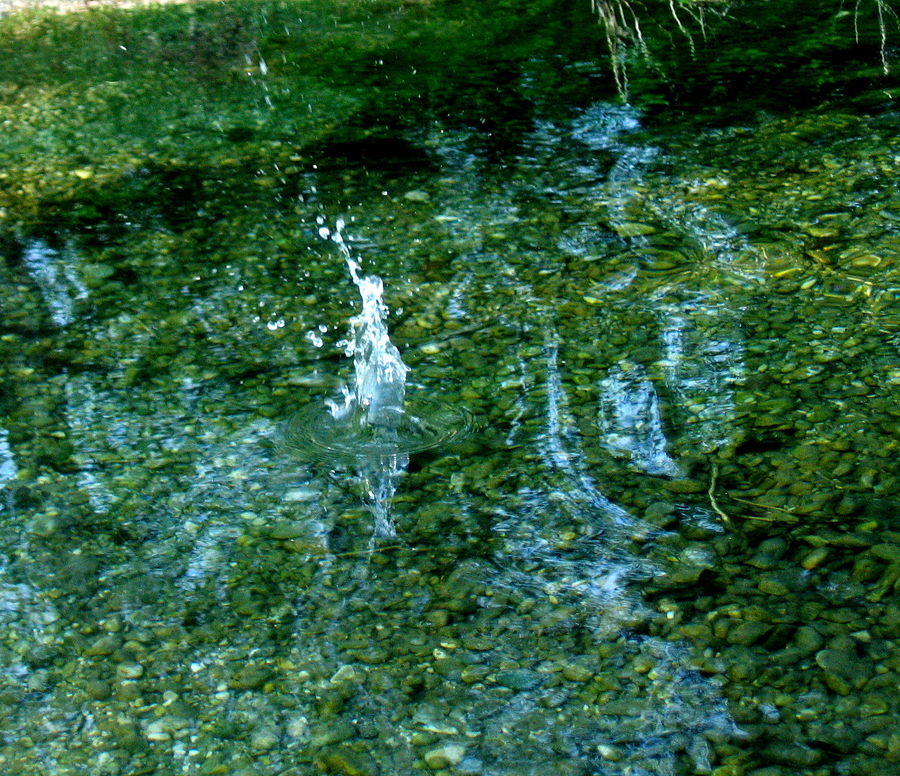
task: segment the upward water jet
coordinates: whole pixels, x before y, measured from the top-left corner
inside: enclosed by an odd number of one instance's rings
[[[342,234],[344,223],[340,219],[333,234],[324,225],[319,229],[320,236],[331,239],[338,245],[345,260],[352,279],[359,290],[362,302],[362,311],[351,319],[352,336],[347,342],[346,354],[354,359],[355,384],[353,394],[345,393],[343,406],[331,403],[332,415],[341,416],[356,411],[357,419],[375,430],[383,429],[396,430],[399,426],[404,410],[406,376],[408,371],[396,346],[391,342],[385,320],[389,310],[383,300],[383,281],[377,276],[364,276],[360,274],[361,267],[351,254]]]
[[[426,396],[408,396],[406,378],[409,371],[396,346],[391,342],[386,322],[388,309],[383,300],[383,283],[380,277],[363,275],[359,263],[352,255],[343,235],[344,222],[338,220],[335,231],[327,229],[320,218],[320,237],[331,240],[338,246],[360,295],[362,306],[360,312],[350,320],[351,329],[344,352],[354,360],[354,383],[352,387],[343,386],[340,397],[309,405],[291,418],[285,431],[284,444],[293,453],[304,458],[354,466],[375,520],[377,534],[394,535],[387,506],[396,490],[396,480],[408,463],[410,454],[444,445],[462,437],[473,428],[471,414],[463,408]]]

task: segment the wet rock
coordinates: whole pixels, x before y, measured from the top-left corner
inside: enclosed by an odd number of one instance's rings
[[[621,699],[614,699],[604,704],[600,707],[602,713],[615,716],[632,717],[639,717],[644,709],[640,702],[632,699],[623,698]]]
[[[861,687],[869,676],[870,668],[867,661],[860,659],[853,651],[842,649],[827,648],[816,653],[816,662],[823,671],[823,677],[827,686],[835,692],[841,695],[848,695],[854,687]]]
[[[728,631],[727,639],[728,643],[745,646],[750,646],[755,643],[772,629],[771,625],[763,622],[751,621],[739,623]]]
[[[109,683],[101,680],[90,680],[85,682],[84,689],[88,696],[96,700],[105,700],[111,696],[111,687]]]
[[[801,590],[807,586],[807,581],[801,576],[802,572],[798,569],[784,569],[775,571],[769,571],[762,574],[757,588],[765,594],[782,597]]]
[[[482,636],[474,635],[465,637],[462,642],[462,646],[466,649],[477,652],[491,650],[495,645],[494,641]]]
[[[50,645],[46,644],[35,644],[28,648],[26,655],[26,660],[29,666],[33,668],[38,668],[51,665],[58,655],[58,651]]]
[[[643,236],[654,234],[658,231],[657,227],[651,224],[635,222],[620,222],[611,226],[619,236],[625,238]]]
[[[900,545],[891,543],[881,543],[872,546],[870,549],[871,554],[880,559],[892,563],[896,563],[900,564]]]
[[[676,562],[669,571],[669,580],[674,584],[685,584],[697,582],[703,572],[714,569],[717,562],[715,554],[709,546],[700,542],[692,542],[681,551]]]
[[[448,611],[444,609],[434,609],[429,611],[425,614],[425,618],[434,628],[441,628],[447,625],[449,621],[450,615]]]
[[[145,735],[148,740],[155,743],[167,742],[171,740],[172,736],[167,724],[167,722],[164,718],[150,721],[145,728]]]
[[[781,559],[787,551],[789,546],[787,541],[780,537],[772,537],[761,542],[757,548],[759,552],[776,559]]]
[[[861,501],[849,495],[844,495],[834,507],[834,510],[837,515],[846,516],[854,515],[861,511],[863,505]]]
[[[675,514],[675,507],[670,503],[662,501],[658,501],[650,504],[646,509],[644,513],[644,519],[656,526],[663,528],[670,526],[677,518]]]
[[[739,763],[726,763],[712,769],[710,772],[710,776],[744,776],[746,772],[744,765]]]
[[[733,682],[743,682],[748,681],[759,674],[760,668],[752,650],[745,646],[735,645],[722,652],[722,657],[727,661],[726,676]]]
[[[490,669],[488,666],[480,665],[470,665],[463,669],[461,673],[461,679],[464,683],[469,684],[475,683],[481,681],[490,674]]]
[[[37,515],[31,522],[28,527],[29,531],[35,536],[42,538],[49,538],[58,532],[62,524],[59,515]]]
[[[662,483],[664,488],[672,493],[683,494],[688,494],[701,493],[707,491],[707,485],[699,481],[686,479],[680,480],[670,480]]]
[[[360,651],[356,655],[361,662],[371,665],[377,665],[385,663],[390,657],[389,653],[386,649],[376,646],[372,646]]]
[[[797,648],[806,654],[810,654],[820,649],[824,643],[824,638],[813,626],[805,625],[797,629],[794,638],[794,642]]]
[[[593,677],[594,673],[589,667],[580,663],[571,662],[566,664],[563,668],[562,673],[565,679],[575,682],[587,682]]]
[[[139,751],[147,747],[147,740],[142,736],[134,723],[124,718],[102,720],[97,724],[99,728],[112,736],[112,740],[115,746],[129,752]]]
[[[530,670],[526,669],[512,669],[497,672],[496,677],[496,682],[500,685],[516,691],[527,690],[535,687],[541,683],[541,676]]]
[[[139,683],[135,681],[130,680],[120,682],[116,689],[116,698],[121,701],[128,702],[134,701],[140,697],[141,691]]]
[[[803,744],[788,742],[775,742],[764,748],[761,753],[765,759],[783,765],[793,767],[807,767],[818,764],[822,759],[821,752]]]
[[[332,684],[339,684],[343,682],[355,682],[362,681],[366,675],[351,665],[345,664],[340,667],[332,676],[328,681]]]
[[[333,750],[325,752],[315,759],[317,767],[322,771],[329,774],[337,774],[341,776],[374,776],[378,771],[370,756],[343,748]]]
[[[829,549],[826,547],[815,548],[806,555],[801,562],[801,566],[807,570],[812,570],[817,568],[826,560],[830,553]]]
[[[557,688],[543,693],[539,696],[538,703],[545,708],[557,708],[563,705],[568,699],[570,694],[567,689]]]
[[[459,744],[451,743],[430,750],[425,753],[423,758],[427,766],[433,770],[437,770],[454,766],[461,762],[465,755],[465,747]]]
[[[310,747],[315,750],[350,739],[356,734],[353,725],[348,722],[340,719],[332,724],[321,724],[314,727],[311,732],[310,741]]]
[[[747,561],[747,563],[755,568],[763,570],[770,570],[778,568],[781,564],[778,558],[763,552],[757,552],[754,556]]]
[[[306,716],[302,714],[295,714],[287,718],[285,728],[285,732],[288,738],[298,741],[305,741],[309,739],[310,733],[310,728],[308,720]]]
[[[271,538],[277,540],[286,540],[299,538],[305,535],[306,531],[301,525],[291,522],[280,522],[272,526],[270,534]]]
[[[267,666],[259,664],[249,664],[240,668],[233,674],[228,683],[229,687],[236,690],[251,690],[260,688],[272,675],[272,670]]]
[[[116,674],[118,678],[128,680],[138,679],[144,675],[144,668],[141,664],[132,662],[120,663],[116,668]]]
[[[886,714],[891,710],[891,704],[887,697],[878,693],[868,693],[862,697],[859,708],[860,714],[865,717]],[[891,678],[892,682],[896,677]]]
[[[412,733],[410,737],[410,743],[414,746],[427,746],[436,742],[439,738],[436,734],[424,731],[417,730]]]
[[[829,750],[846,754],[854,751],[862,737],[860,733],[842,722],[831,724],[812,725],[809,734],[812,741],[823,746]]]
[[[115,267],[109,264],[98,262],[81,264],[81,275],[85,285],[89,288],[98,288],[102,286],[103,282],[115,274]]]
[[[267,751],[273,749],[278,745],[280,737],[276,729],[269,727],[260,727],[253,731],[250,738],[250,744],[253,749],[259,751]]]
[[[121,637],[113,634],[105,634],[97,639],[85,649],[85,655],[93,657],[96,656],[105,656],[110,655],[118,649],[122,643]]]

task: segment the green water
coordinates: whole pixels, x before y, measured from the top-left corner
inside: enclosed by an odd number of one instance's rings
[[[668,11],[643,25],[656,62],[628,61],[630,105],[621,102],[589,3],[243,3],[0,18],[0,371],[0,772],[17,776],[170,774],[582,776],[886,774],[897,761],[900,383],[900,261],[896,76],[884,75],[872,8],[857,21],[824,3],[794,3],[772,20],[764,3],[710,24],[708,40],[664,36]],[[290,418],[305,418],[353,376],[341,344],[359,300],[339,252],[318,234],[317,218],[348,221],[344,236],[366,272],[383,277],[392,338],[410,369],[406,395],[445,402],[474,419],[471,434],[382,470],[329,463],[282,443]]]

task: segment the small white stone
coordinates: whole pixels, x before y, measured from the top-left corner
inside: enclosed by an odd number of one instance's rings
[[[598,753],[605,759],[611,761],[621,761],[623,754],[622,750],[614,746],[605,744],[601,744],[597,746]]]
[[[166,722],[162,720],[154,720],[147,725],[145,733],[148,740],[154,742],[162,742],[169,741],[171,738],[169,731],[165,729],[166,725]]]
[[[298,715],[288,720],[285,730],[288,737],[293,739],[308,740],[310,733],[310,728],[309,723],[306,717],[302,715]]]
[[[465,754],[465,748],[458,744],[448,744],[432,749],[425,753],[424,758],[426,764],[430,768],[436,770],[456,765],[462,760]]]
[[[342,665],[330,679],[330,683],[334,684],[346,681],[352,681],[359,678],[360,676],[359,672],[351,665]]]

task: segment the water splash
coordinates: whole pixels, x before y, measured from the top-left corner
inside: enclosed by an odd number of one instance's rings
[[[354,383],[352,387],[343,386],[339,398],[325,400],[326,411],[317,403],[311,404],[294,415],[287,425],[284,441],[290,450],[308,459],[326,460],[333,463],[354,463],[371,462],[382,467],[394,468],[405,455],[444,445],[465,435],[474,427],[472,416],[465,408],[428,396],[407,396],[406,378],[409,371],[396,346],[391,342],[386,321],[388,309],[382,298],[384,289],[381,277],[362,275],[360,265],[352,255],[343,234],[344,222],[339,219],[333,231],[324,226],[324,218],[319,218],[319,235],[337,245],[347,265],[350,275],[360,294],[363,309],[350,319],[351,333],[344,343],[346,355],[354,359]],[[374,493],[384,492],[384,488],[375,482],[368,490]]]
[[[312,404],[295,414],[287,426],[283,441],[288,449],[304,458],[354,466],[363,498],[373,516],[376,536],[395,536],[390,508],[400,477],[408,465],[410,454],[442,445],[467,433],[473,426],[470,414],[463,408],[429,397],[407,398],[406,378],[409,371],[396,346],[391,342],[386,321],[389,311],[383,300],[384,285],[380,277],[362,275],[360,264],[352,255],[343,234],[344,222],[338,219],[334,230],[329,229],[319,217],[319,237],[333,241],[339,248],[362,301],[361,311],[350,319],[350,335],[344,343],[346,356],[353,358],[355,379],[352,387],[342,386],[340,398],[326,400],[325,405]]]
[[[359,291],[362,303],[362,311],[350,320],[352,335],[347,343],[346,354],[354,359],[355,382],[353,397],[345,396],[344,406],[332,405],[332,415],[349,412],[354,401],[358,412],[369,426],[397,430],[404,410],[405,386],[408,369],[395,345],[391,342],[385,320],[389,311],[383,300],[383,282],[379,276],[362,276],[360,265],[352,256],[342,234],[345,223],[338,219],[334,232],[330,232],[326,227],[320,226],[320,236],[328,237],[337,244],[345,260],[352,279]]]

